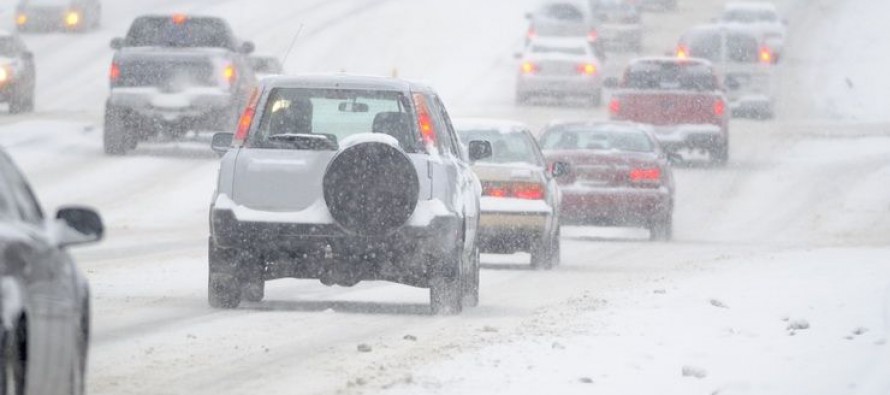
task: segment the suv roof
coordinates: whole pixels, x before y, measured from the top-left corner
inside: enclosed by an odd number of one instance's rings
[[[342,73],[329,74],[310,74],[295,76],[272,76],[263,80],[263,86],[269,88],[288,88],[331,89],[364,90],[393,91],[434,92],[429,86],[422,84],[401,79],[388,77],[355,75]]]

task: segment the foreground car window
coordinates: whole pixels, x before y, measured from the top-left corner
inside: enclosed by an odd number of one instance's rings
[[[549,132],[542,138],[542,150],[575,150],[579,149],[602,150],[614,150],[636,152],[651,152],[655,149],[651,141],[643,131],[628,129],[619,130],[607,129],[594,129],[582,127],[572,127],[574,128],[557,129]]]
[[[536,165],[542,165],[541,161],[535,153],[532,143],[521,133],[503,133],[493,130],[473,130],[460,132],[461,140],[465,143],[475,140],[488,141],[492,146],[492,156],[478,161],[484,163],[524,163]]]
[[[277,89],[270,94],[263,113],[259,129],[252,137],[252,146],[260,148],[282,148],[275,136],[288,135],[315,135],[326,138],[336,143],[349,136],[361,133],[384,133],[395,137],[406,151],[413,152],[416,132],[407,100],[402,94],[396,92],[314,89],[298,89]]]

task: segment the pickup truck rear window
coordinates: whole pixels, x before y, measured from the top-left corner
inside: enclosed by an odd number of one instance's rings
[[[141,17],[134,21],[126,37],[126,45],[136,47],[205,47],[235,49],[231,38],[232,34],[228,26],[224,21],[213,18],[187,18],[183,20],[174,20],[174,18],[160,17]]]
[[[339,140],[360,133],[383,133],[394,137],[405,151],[410,153],[417,152],[419,140],[414,116],[407,98],[399,92],[332,89],[278,88],[271,92],[263,110],[258,130],[252,134],[250,146],[258,148],[303,149],[337,149]]]
[[[678,90],[711,91],[718,89],[717,80],[710,66],[699,63],[667,62],[641,62],[631,66],[626,73],[623,85],[629,89],[652,90]]]

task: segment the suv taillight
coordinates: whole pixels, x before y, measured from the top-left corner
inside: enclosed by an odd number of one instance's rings
[[[256,113],[260,95],[259,89],[255,88],[252,93],[247,105],[244,110],[238,122],[237,129],[233,141],[233,145],[238,146],[242,146],[247,139],[250,128]]]
[[[428,152],[434,152],[436,148],[435,146],[436,140],[436,131],[426,98],[421,93],[414,93],[413,99],[416,110],[418,127],[425,146]]]
[[[513,198],[528,200],[540,200],[544,199],[545,193],[543,186],[537,183],[521,182],[484,182],[482,196]]]
[[[110,82],[113,84],[119,80],[121,73],[120,65],[116,62],[112,62],[110,69],[109,76]]]

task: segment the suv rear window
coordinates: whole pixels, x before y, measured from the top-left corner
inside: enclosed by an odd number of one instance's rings
[[[717,80],[710,66],[699,63],[669,62],[640,62],[630,66],[625,74],[624,87],[632,89],[653,90],[681,90],[712,91],[718,89]]]
[[[251,137],[250,146],[258,148],[328,149],[336,149],[340,140],[359,133],[383,133],[394,137],[405,151],[410,153],[417,152],[418,138],[415,119],[407,98],[401,92],[356,90],[289,88],[277,88],[270,93],[258,129]]]
[[[137,18],[133,23],[126,37],[126,46],[143,47],[147,46],[176,47],[208,47],[234,49],[235,45],[230,39],[232,34],[227,24],[222,19],[201,17],[195,18],[172,16],[174,17],[145,17]]]

